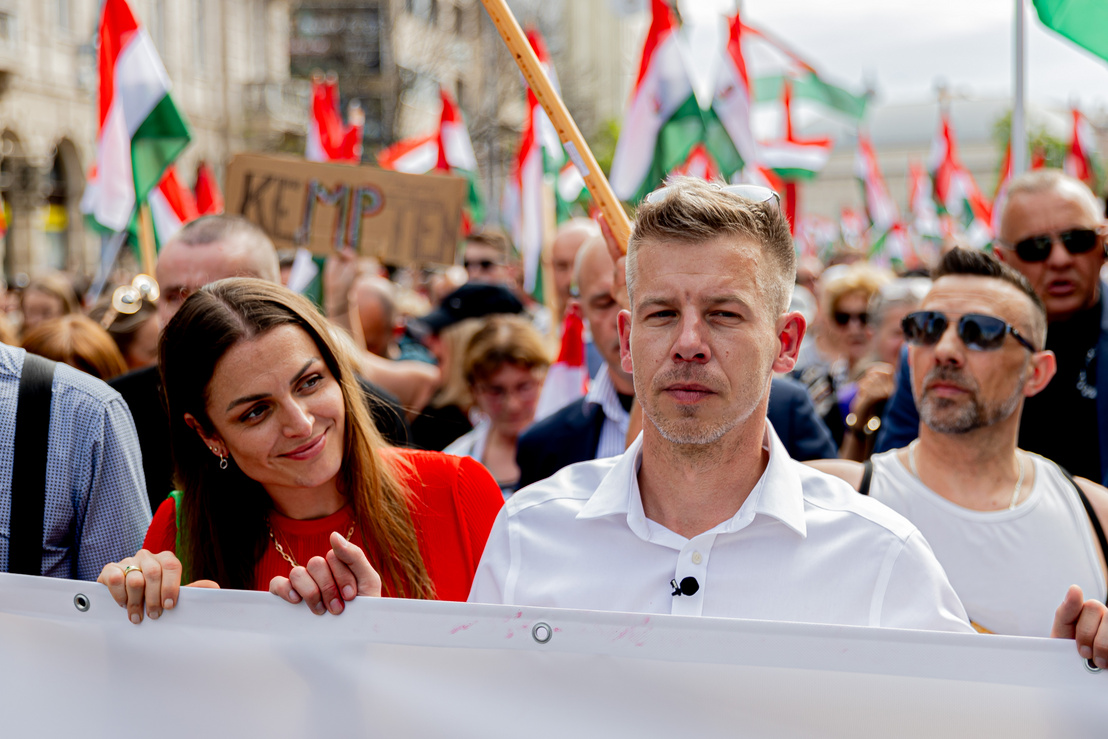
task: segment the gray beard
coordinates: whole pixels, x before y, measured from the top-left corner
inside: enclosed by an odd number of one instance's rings
[[[932,432],[944,434],[965,434],[1000,422],[1011,416],[1019,406],[1023,396],[1020,388],[998,405],[990,407],[982,403],[978,395],[978,387],[969,376],[957,371],[953,371],[946,367],[937,367],[929,372],[925,380],[925,385],[933,379],[944,379],[955,380],[970,390],[969,398],[961,405],[948,398],[937,398],[924,394],[919,405],[920,419]]]

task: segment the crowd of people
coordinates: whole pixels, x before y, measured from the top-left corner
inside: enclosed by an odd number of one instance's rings
[[[351,253],[333,254],[324,269],[322,307],[282,286],[282,259],[263,230],[236,216],[206,216],[187,225],[161,249],[154,276],[161,291],[124,313],[107,298],[82,308],[72,281],[55,273],[32,281],[4,304],[0,465],[12,480],[0,502],[0,571],[100,580],[136,624],[175,607],[183,585],[265,590],[319,613],[339,614],[356,595],[418,598],[1071,638],[1082,656],[1108,669],[1108,489],[1108,347],[1108,318],[1101,278],[1108,235],[1103,205],[1085,185],[1057,171],[1038,169],[1011,182],[991,253],[946,244],[935,263],[906,273],[878,268],[845,249],[826,264],[798,259],[778,197],[771,190],[675,177],[638,207],[625,257],[601,218],[564,223],[546,251],[551,297],[541,304],[523,290],[519,260],[504,234],[488,228],[466,236],[456,267],[434,272],[385,266]],[[589,381],[583,395],[539,403],[567,316],[585,320]],[[36,424],[25,411],[37,397],[50,411]]]

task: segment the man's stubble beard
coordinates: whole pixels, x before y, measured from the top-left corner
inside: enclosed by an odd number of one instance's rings
[[[978,429],[994,425],[1008,418],[1016,411],[1022,398],[1022,383],[999,405],[988,407],[979,398],[979,386],[968,374],[941,365],[930,371],[925,379],[924,386],[934,379],[957,381],[969,391],[969,396],[960,407],[953,399],[929,397],[924,391],[919,407],[920,419],[934,433],[957,435],[969,433]],[[952,414],[943,415],[942,410],[956,408]],[[1022,379],[1026,368],[1026,363],[1020,374]]]

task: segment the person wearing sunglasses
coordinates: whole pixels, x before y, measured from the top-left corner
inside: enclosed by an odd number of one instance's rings
[[[955,249],[946,254],[935,273],[935,284],[918,309],[903,319],[914,393],[921,415],[919,437],[905,448],[876,455],[866,465],[839,460],[814,463],[816,467],[837,475],[908,518],[926,537],[979,631],[1012,635],[1074,637],[1079,622],[1083,628],[1077,647],[1101,667],[1108,667],[1108,620],[1103,602],[1108,592],[1103,524],[1108,523],[1108,490],[1091,481],[1072,478],[1054,462],[1016,447],[1024,399],[1039,394],[1055,374],[1054,354],[1042,349],[1047,334],[1046,313],[1041,301],[1025,277],[982,251]],[[1091,639],[1100,629],[1099,647]],[[1084,593],[1097,600],[1084,601]]]
[[[1020,427],[1020,447],[1054,460],[1073,473],[1108,485],[1108,310],[1099,274],[1105,260],[1105,238],[1101,204],[1085,184],[1057,170],[1042,169],[1025,173],[1012,179],[1001,212],[999,239],[994,245],[996,256],[1025,276],[1045,305],[1049,328],[1045,347],[1056,354],[1057,374],[1044,391],[1026,401]],[[898,388],[889,404],[877,444],[878,451],[905,446],[915,435],[919,420],[905,372],[898,375]]]
[[[631,308],[617,314],[621,368],[632,375],[643,417],[642,432],[622,455],[573,464],[511,496],[493,526],[470,595],[471,602],[961,631],[971,630],[962,607],[922,536],[901,517],[854,492],[846,483],[792,461],[766,416],[772,377],[792,370],[806,326],[802,313],[789,310],[796,256],[786,220],[772,190],[752,186],[726,187],[680,176],[639,205],[626,255],[626,279]]]

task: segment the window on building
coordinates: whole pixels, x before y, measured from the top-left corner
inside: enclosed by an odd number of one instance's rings
[[[457,5],[453,6],[453,31],[455,35],[462,35],[464,31],[464,24],[465,20],[463,8]]]
[[[429,23],[432,27],[437,26],[439,14],[439,4],[438,0],[429,0],[429,8],[428,19]]]
[[[16,41],[16,18],[9,12],[0,11],[0,46],[5,47],[10,49],[15,47]]]

